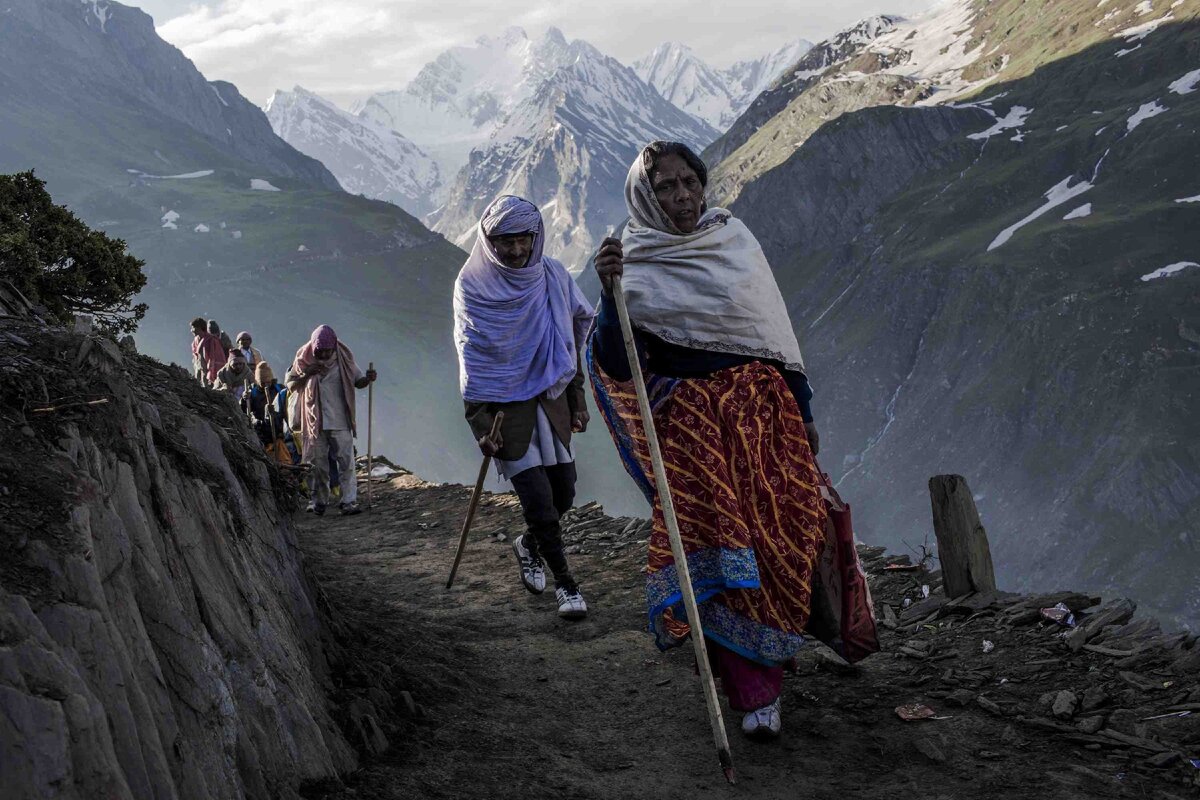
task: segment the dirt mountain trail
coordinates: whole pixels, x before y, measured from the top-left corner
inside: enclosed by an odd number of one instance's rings
[[[524,530],[515,496],[485,494],[454,589],[443,589],[470,490],[403,477],[375,484],[375,508],[358,517],[300,515],[298,520],[307,563],[335,620],[335,699],[366,698],[376,709],[391,746],[339,785],[306,786],[307,798],[889,798],[1195,798],[1200,721],[1194,713],[1143,723],[1149,709],[1200,703],[1195,672],[1184,678],[1144,668],[1141,688],[1126,685],[1108,656],[1089,651],[1071,654],[1052,622],[1029,620],[1044,598],[997,597],[956,606],[939,597],[937,577],[917,568],[883,569],[909,560],[862,548],[878,607],[884,610],[883,651],[852,669],[812,647],[784,683],[782,736],[772,743],[751,743],[740,734],[740,714],[724,709],[740,783],[727,786],[716,762],[690,646],[661,654],[645,632],[643,577],[645,527],[635,520],[610,520],[594,507],[573,515],[567,538],[572,566],[591,609],[586,621],[559,620],[551,590],[539,597],[528,594],[519,583],[510,540]],[[936,719],[905,723],[894,709],[917,701],[936,709]],[[1064,592],[1058,599],[1086,606],[1093,602]]]

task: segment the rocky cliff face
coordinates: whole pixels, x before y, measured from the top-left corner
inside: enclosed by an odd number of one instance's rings
[[[322,622],[304,572],[288,512],[277,500],[278,474],[270,471],[232,403],[202,390],[179,370],[121,350],[110,341],[6,320],[0,326],[0,428],[5,444],[0,459],[0,761],[5,797],[120,798],[294,798],[299,784],[350,770],[357,760],[332,719],[324,693],[330,674],[321,646]]]

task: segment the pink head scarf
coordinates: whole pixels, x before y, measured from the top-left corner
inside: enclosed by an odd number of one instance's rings
[[[335,358],[341,369],[341,387],[350,415],[351,430],[356,434],[355,410],[353,376],[358,370],[353,354],[346,345],[339,341],[333,329],[327,325],[321,325],[313,331],[308,342],[297,351],[290,372],[288,386],[289,391],[295,392],[300,402],[299,417],[295,422],[302,434],[306,449],[311,446],[322,429],[320,401],[320,380],[313,380],[324,373],[331,362],[318,360],[314,354],[318,350],[335,350]]]
[[[314,350],[332,350],[337,348],[338,340],[336,333],[329,325],[320,325],[311,333],[310,342]]]

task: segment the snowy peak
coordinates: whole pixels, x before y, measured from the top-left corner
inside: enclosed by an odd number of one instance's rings
[[[469,165],[459,173],[441,209],[425,219],[437,231],[460,245],[468,245],[483,206],[499,193],[514,193],[528,198],[543,210],[547,228],[547,251],[571,267],[580,267],[603,234],[624,216],[623,178],[639,148],[653,139],[679,140],[700,148],[717,135],[712,127],[668,102],[632,69],[579,40],[569,45],[570,61],[544,80],[528,98],[515,107],[487,144],[471,153]]]
[[[783,72],[803,58],[814,46],[812,42],[801,39],[784,46],[756,60],[737,62],[724,72],[734,88],[737,99],[735,106],[738,114],[752,103],[755,98],[769,87]]]
[[[451,175],[464,164],[471,149],[484,143],[514,108],[531,95],[542,82],[573,58],[571,47],[559,29],[551,28],[539,40],[531,40],[523,29],[512,26],[498,35],[479,37],[473,45],[450,48],[424,67],[404,90],[379,93],[369,98],[358,111],[360,116],[403,133],[436,160],[443,174]]]
[[[754,99],[778,77],[781,72],[801,57],[813,45],[800,39],[758,59],[738,62],[724,70],[719,70],[702,61],[687,45],[671,42],[663,43],[650,54],[634,63],[634,69],[640,78],[656,88],[663,97],[675,105],[719,130],[726,130]]]
[[[655,88],[669,102],[717,128],[723,128],[727,117],[731,115],[734,102],[726,77],[697,57],[688,46],[668,41],[659,46],[648,56],[635,62],[633,68],[641,79]]]
[[[414,215],[426,214],[433,206],[433,197],[441,185],[441,175],[436,163],[417,146],[395,130],[343,110],[316,94],[296,85],[292,92],[277,91],[266,105],[266,113],[276,134],[303,153],[319,160],[330,170],[347,191],[392,202]]]

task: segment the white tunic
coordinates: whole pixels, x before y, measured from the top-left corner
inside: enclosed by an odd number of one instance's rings
[[[335,359],[329,369],[319,377],[319,392],[321,408],[322,431],[351,430],[350,414],[343,391],[340,360]],[[352,377],[355,381],[363,376],[360,370]]]
[[[570,463],[574,461],[573,446],[564,446],[556,434],[540,403],[536,410],[536,419],[528,449],[521,458],[514,460],[506,460],[496,459],[497,468],[500,475],[510,480],[515,476],[528,469],[540,466],[552,466],[563,463]]]

